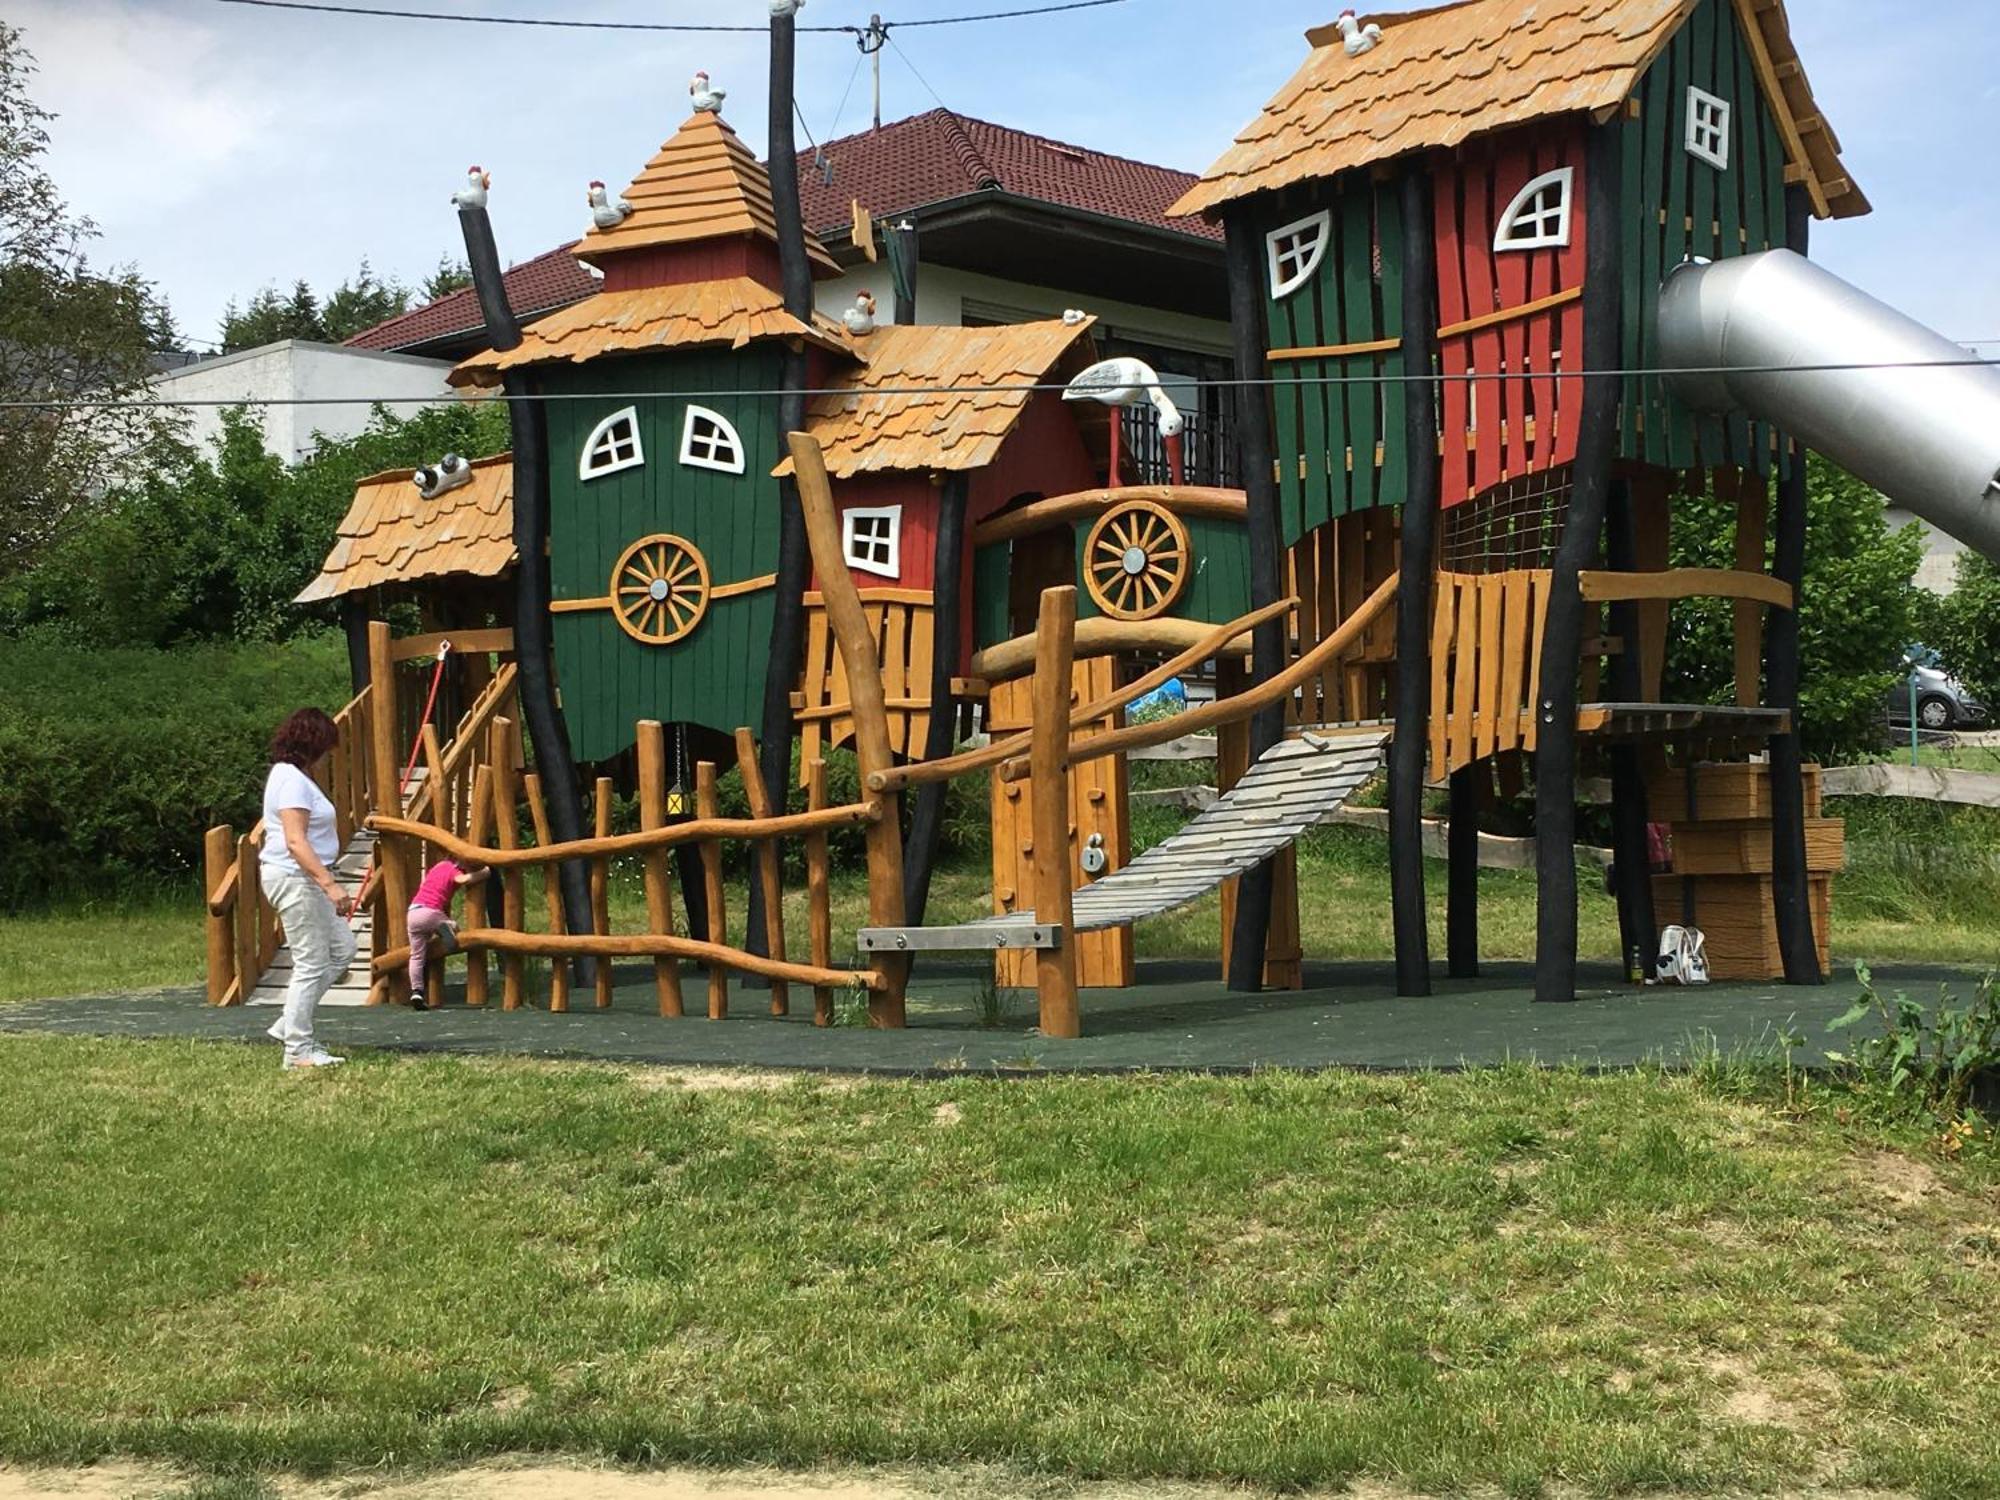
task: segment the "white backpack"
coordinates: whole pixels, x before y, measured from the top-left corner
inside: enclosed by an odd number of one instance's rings
[[[1696,985],[1709,983],[1708,968],[1705,957],[1705,938],[1698,928],[1671,924],[1662,931],[1656,974],[1658,982]]]

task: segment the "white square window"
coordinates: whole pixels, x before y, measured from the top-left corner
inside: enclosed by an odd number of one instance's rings
[[[1272,300],[1282,300],[1306,284],[1320,265],[1331,237],[1331,211],[1324,211],[1280,228],[1266,236]]]
[[[1566,166],[1537,177],[1527,183],[1503,211],[1496,230],[1494,245],[1495,251],[1522,250],[1551,247],[1567,247],[1570,243],[1574,169]]]
[[[588,480],[644,464],[644,456],[634,407],[629,406],[606,417],[592,430],[583,447],[579,462],[579,479]]]
[[[846,563],[855,570],[892,578],[900,577],[899,555],[901,506],[878,508],[856,508],[843,512],[843,550]]]
[[[1686,137],[1685,146],[1688,153],[1720,170],[1729,168],[1731,103],[1691,85],[1688,90]]]
[[[738,433],[726,418],[711,409],[691,404],[687,410],[679,459],[682,465],[741,475],[745,470],[744,448]]]

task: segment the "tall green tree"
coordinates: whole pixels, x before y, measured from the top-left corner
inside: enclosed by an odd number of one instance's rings
[[[1900,676],[1903,653],[1916,628],[1918,592],[1913,581],[1923,551],[1920,527],[1889,528],[1880,493],[1815,454],[1810,465],[1805,572],[1801,594],[1801,715],[1808,754],[1835,759],[1881,744],[1886,694]],[[1691,600],[1672,606],[1663,696],[1670,701],[1719,703],[1733,700],[1733,604],[1723,600]],[[1735,504],[1720,500],[1711,492],[1675,498],[1673,563],[1675,567],[1735,568]]]
[[[72,213],[44,165],[52,117],[29,94],[36,65],[17,28],[0,23],[0,401],[41,404],[0,408],[0,581],[30,566],[46,549],[90,514],[108,491],[129,477],[174,422],[158,409],[117,404],[144,395],[158,356],[175,342],[171,318],[154,288],[133,269],[99,272],[84,253],[96,230],[88,219]]]
[[[471,287],[472,281],[469,267],[464,260],[442,255],[436,268],[423,282],[419,294],[424,303],[434,302],[456,291]]]
[[[328,341],[328,331],[316,297],[307,281],[297,280],[289,296],[268,285],[253,296],[246,307],[239,311],[233,300],[225,307],[221,329],[222,352],[229,353],[285,340]]]
[[[1924,642],[1938,650],[1946,667],[1986,704],[2000,703],[2000,567],[1980,553],[1966,551],[1956,559],[1954,592],[1941,598],[1929,598],[1918,632]]]
[[[368,261],[364,256],[355,275],[337,287],[327,298],[322,311],[327,336],[331,341],[339,342],[408,310],[411,295],[408,289],[394,279],[384,282],[375,276]]]

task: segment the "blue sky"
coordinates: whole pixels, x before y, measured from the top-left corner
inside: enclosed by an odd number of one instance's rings
[[[761,37],[593,33],[283,13],[199,0],[12,0],[6,10],[42,63],[37,97],[59,113],[51,164],[73,206],[101,224],[100,259],[135,263],[167,291],[185,334],[212,339],[224,303],[303,275],[324,291],[368,256],[378,271],[415,281],[459,244],[448,196],[472,161],[494,173],[493,212],[505,259],[526,259],[580,233],[586,181],[624,182],[686,115],[686,78],[704,66],[731,95],[725,115],[762,151],[766,65]],[[1954,338],[2000,341],[2000,73],[2000,2],[1935,0],[1898,8],[1872,0],[1790,0],[1794,30],[1821,103],[1876,214],[1818,227],[1814,253],[1838,272]],[[1205,167],[1300,61],[1303,31],[1339,12],[1345,0],[1133,0],[1064,16],[901,31],[884,58],[885,118],[946,104],[968,114],[1192,171]],[[508,15],[763,24],[765,0],[428,0],[414,8]],[[867,126],[868,76],[848,38],[801,38],[799,94],[807,125],[820,140]],[[802,22],[861,25],[878,8],[891,22],[1013,7],[985,0],[808,0]]]

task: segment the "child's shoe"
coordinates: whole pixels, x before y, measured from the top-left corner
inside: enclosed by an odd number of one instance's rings
[[[420,989],[413,989],[410,994],[410,1005],[412,1009],[421,1011],[428,1009],[428,1002],[424,991]]]

